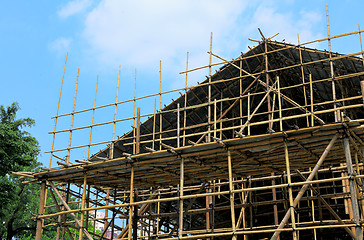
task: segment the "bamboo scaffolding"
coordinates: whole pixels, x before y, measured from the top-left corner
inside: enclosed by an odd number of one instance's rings
[[[60,149],[50,149],[51,157],[59,158],[61,167],[47,169],[40,173],[16,173],[23,178],[30,178],[27,182],[48,181],[41,183],[45,193],[47,183],[61,201],[50,205],[43,204],[43,209],[37,217],[37,240],[43,227],[59,226],[70,234],[69,228],[74,228],[79,237],[106,239],[106,232],[119,231],[117,239],[212,239],[222,237],[237,239],[240,234],[244,240],[254,233],[262,240],[272,234],[272,239],[278,239],[280,232],[292,232],[294,239],[304,238],[307,232],[314,233],[314,238],[331,228],[339,233],[347,234],[354,238],[362,235],[359,203],[362,204],[360,190],[363,176],[360,172],[364,165],[358,161],[362,158],[364,120],[357,117],[356,112],[361,112],[364,93],[363,74],[359,61],[364,67],[364,61],[357,57],[361,52],[340,55],[331,52],[331,39],[357,34],[361,37],[361,30],[331,37],[327,13],[328,37],[301,44],[298,34],[298,45],[273,42],[262,34],[259,53],[252,50],[230,61],[212,53],[212,32],[210,38],[209,65],[200,68],[209,68],[209,73],[205,80],[197,85],[188,87],[187,74],[198,69],[188,69],[189,62],[187,54],[184,88],[162,91],[161,60],[159,68],[159,93],[136,97],[136,69],[133,99],[118,101],[120,73],[119,69],[115,103],[96,106],[97,78],[93,108],[75,111],[79,69],[77,75],[74,105],[71,113],[59,114],[58,107],[55,122],[61,117],[72,116],[70,129],[53,130],[53,143],[56,134],[70,133],[69,147]],[[91,143],[93,128],[113,124],[112,140]],[[72,132],[90,128],[89,144],[71,146]],[[112,106],[114,111],[114,120],[95,123],[94,116],[97,110]],[[77,160],[78,165],[70,163],[70,150],[88,147],[87,161]],[[74,128],[73,121],[75,115],[92,111],[91,124]],[[133,120],[133,129],[122,137],[115,138],[117,123]],[[137,101],[154,97],[154,112],[141,114]],[[133,117],[117,118],[117,108],[133,101],[134,113]],[[98,236],[87,232],[88,219],[95,224],[104,224],[104,232]],[[162,107],[162,95],[184,92],[177,100],[167,106]],[[329,52],[305,48],[306,44],[329,41]],[[338,213],[345,207],[344,202],[352,204],[353,219],[340,217]],[[90,147],[105,144],[110,145],[90,158]],[[288,64],[276,64],[276,53],[283,57],[289,55]],[[286,76],[294,71],[301,77],[301,81],[290,81]],[[334,60],[343,64],[340,74],[334,75]],[[355,154],[355,166],[351,161],[349,141]],[[54,152],[68,151],[65,160]],[[213,75],[212,68],[221,64],[225,65]],[[96,217],[97,210],[105,212],[105,218]],[[212,56],[219,58],[223,62],[212,64]],[[289,125],[298,122],[301,129],[295,130]],[[348,88],[349,94],[340,92],[342,85]],[[68,202],[68,196],[76,196],[76,201]],[[160,106],[158,112],[156,98],[159,94]],[[71,203],[78,205],[74,210],[69,207]],[[337,123],[329,124],[333,115]],[[284,214],[280,225],[277,217]],[[314,126],[315,119],[323,126]],[[65,221],[70,214],[74,221]],[[81,191],[72,190],[71,183]],[[279,133],[272,130],[279,125]],[[329,168],[319,169],[324,163]],[[95,216],[88,217],[90,211],[94,212]],[[247,127],[247,136],[241,135]],[[321,179],[312,179],[317,173]],[[303,196],[309,187],[311,193]],[[283,175],[287,178],[287,182],[282,182]],[[250,59],[258,62],[252,66]],[[345,113],[345,123],[340,112]],[[319,212],[319,222],[314,212]],[[328,99],[330,89],[333,97]],[[296,216],[294,208],[300,209]],[[262,133],[267,128],[270,133]],[[288,192],[288,200],[283,198]],[[239,138],[234,137],[237,130]],[[311,184],[317,184],[317,190]],[[298,92],[299,99],[294,98]],[[315,166],[312,171],[307,168]],[[335,205],[328,204],[333,200]],[[53,181],[58,182],[57,188]]]

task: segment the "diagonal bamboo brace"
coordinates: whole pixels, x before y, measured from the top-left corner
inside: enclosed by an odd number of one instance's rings
[[[332,208],[328,203],[319,193],[312,185],[313,184],[309,184],[310,189],[313,191],[313,192],[324,205],[326,207],[336,220],[338,220],[339,224],[344,225],[346,225],[345,224],[335,211]],[[355,235],[354,234],[349,228],[350,227],[344,227],[344,228],[349,235],[354,239],[355,239]],[[296,170],[296,172],[301,179],[305,181],[307,180],[302,174],[299,170]]]
[[[71,209],[67,203],[64,200],[61,195],[52,182],[49,182],[50,185],[56,195],[57,195],[61,202],[69,212]],[[89,233],[88,233],[87,229],[83,228],[80,222],[76,216],[72,213],[69,214],[74,218],[74,219],[76,223],[82,230],[86,236],[89,240],[93,240],[93,239]]]
[[[338,138],[339,134],[337,133],[331,140],[318,161],[316,165],[308,177],[306,181],[307,182],[312,181],[315,175],[318,171],[322,164],[325,159]],[[284,227],[288,221],[291,215],[291,213],[290,208],[286,213],[283,219],[277,229],[273,235],[270,240],[275,240],[279,237],[280,233],[280,231],[279,230],[284,228]],[[303,196],[309,185],[310,184],[306,184],[302,186],[302,187],[294,200],[293,205],[293,207],[296,207],[298,203],[301,199]]]

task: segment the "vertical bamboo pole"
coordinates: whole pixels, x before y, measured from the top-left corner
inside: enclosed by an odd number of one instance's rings
[[[273,206],[274,218],[274,222],[275,226],[278,226],[279,222],[278,221],[278,208],[276,202]],[[277,199],[276,188],[272,188],[272,193],[273,201],[276,201]],[[275,180],[273,177],[272,182],[272,186],[276,185],[275,184]],[[272,174],[270,175],[274,177],[275,174],[274,173],[270,173]]]
[[[206,231],[207,233],[210,229],[210,213],[208,210],[205,215],[206,225]],[[205,201],[205,205],[206,209],[209,209],[210,207],[210,196],[206,196]],[[210,189],[208,188],[206,188],[206,193],[209,193],[210,191]],[[209,238],[206,239],[209,240]]]
[[[134,187],[134,167],[132,163],[131,166],[131,170],[130,190],[130,195],[129,200],[130,198],[130,203],[131,204],[135,201],[133,201]],[[129,208],[129,220],[128,225],[129,223],[128,230],[128,240],[131,240],[132,236],[132,221],[133,209],[131,205],[130,205]]]
[[[247,228],[246,227],[245,218],[245,207],[247,196],[248,194],[245,192],[241,192],[241,201],[243,205],[241,208],[241,209],[238,220],[236,224],[236,228],[240,228],[241,222],[243,225],[243,229]],[[244,189],[244,183],[242,180],[242,184],[241,189]],[[247,236],[248,235],[244,234],[244,240],[247,240]],[[243,178],[240,179],[243,180]]]
[[[156,220],[157,221],[156,226],[156,236],[157,234],[156,238],[158,239],[159,238],[159,234],[160,222],[159,224],[160,216],[159,218],[160,210],[160,202],[161,201],[158,201],[157,204],[157,216],[158,216]],[[160,190],[158,190],[158,200],[161,200],[159,199],[161,198],[160,194]]]
[[[108,215],[108,209],[105,209],[105,213],[104,217],[105,215],[104,224],[104,232],[105,232],[103,237],[106,238],[107,234],[107,231],[106,230],[108,226],[108,219],[107,221]],[[106,201],[105,206],[108,206],[109,204],[110,191],[111,190],[107,189],[106,197]]]
[[[240,125],[243,125],[243,118],[242,120],[243,113],[243,109],[242,94],[243,90],[242,89],[242,61],[240,58],[239,64],[240,62],[239,77],[240,75],[239,84],[239,97],[240,97],[239,101],[240,119]]]
[[[293,239],[296,240],[297,238],[297,233],[295,229],[296,228],[295,219],[294,209],[293,198],[292,187],[290,186],[291,184],[291,177],[290,168],[289,155],[288,150],[287,141],[288,140],[284,139],[284,144],[285,158],[286,166],[287,178],[288,188],[289,198],[291,217],[291,222],[293,230]]]
[[[184,159],[182,156],[180,159],[180,185],[179,198],[180,196],[179,203],[179,227],[178,238],[181,239],[183,235],[183,221],[184,215],[183,217],[184,212],[183,207],[183,199],[180,198],[183,197],[184,193]]]
[[[45,214],[44,213],[45,207],[45,201],[46,185],[46,181],[42,181],[41,186],[40,198],[38,214],[41,215]],[[37,240],[41,240],[41,237],[43,229],[43,219],[37,219],[36,239]]]
[[[181,104],[177,103],[177,148],[181,147],[180,146],[180,105]]]
[[[350,193],[351,197],[351,205],[352,205],[354,221],[356,225],[355,230],[357,240],[362,240],[363,238],[363,231],[360,225],[360,213],[358,203],[357,193],[355,179],[351,178],[349,180]],[[352,164],[352,160],[350,150],[349,138],[346,135],[343,140],[344,144],[344,147],[346,162],[348,173],[349,176],[353,176],[354,173]]]
[[[306,90],[305,79],[303,63],[302,53],[301,48],[299,34],[297,34],[298,42],[299,52],[300,60],[301,70],[301,74],[303,86],[304,100],[305,104],[305,108],[307,108],[307,99]],[[308,128],[309,126],[309,116],[306,116],[307,126]]]
[[[152,136],[153,134],[152,148],[154,151],[155,143],[155,136],[156,120],[156,100],[155,98],[154,105],[153,120],[153,129]]]
[[[213,195],[212,198],[212,209],[211,226],[211,233],[214,234],[215,230],[215,207],[216,199],[216,195]],[[212,190],[214,194],[216,191],[216,180],[213,180],[213,186]],[[212,237],[211,240],[214,240],[214,237]]]
[[[279,114],[279,118],[280,130],[282,133],[283,129],[282,114],[282,108],[281,103],[282,105],[281,99],[280,84],[279,76],[277,76],[277,82],[278,94],[278,98]]]
[[[120,75],[121,66],[119,64],[118,78],[117,85],[116,96],[114,112],[113,130],[112,138],[112,142],[110,146],[110,149],[109,158],[112,159],[114,158],[114,149],[115,133],[116,123],[118,100],[119,89]]]
[[[218,100],[214,99],[214,137],[216,140],[217,136],[217,101]]]
[[[211,31],[210,43],[209,60],[209,70],[208,87],[208,133],[207,142],[210,142],[211,140],[211,82],[212,78],[211,74],[212,54],[212,42],[213,34]]]
[[[79,73],[79,69],[78,67],[76,82],[74,98],[73,109],[71,115],[71,124],[69,136],[69,140],[67,152],[66,162],[64,163],[68,164],[69,162],[70,157],[70,153],[71,149],[70,150],[71,145],[72,135],[72,131],[74,119],[74,115],[76,102],[77,93],[78,85]]]
[[[312,221],[315,222],[315,206],[314,201],[315,200],[311,199],[311,207]],[[316,229],[313,229],[314,239],[315,240],[317,240],[317,233]],[[315,196],[313,195],[313,191],[311,187],[310,189],[310,193],[311,197]],[[310,173],[311,171],[311,166],[309,169]]]
[[[67,154],[65,158],[65,163],[67,164],[69,163],[71,147],[72,137],[72,131],[74,120],[74,116],[77,94],[78,87],[79,73],[79,69],[78,67],[77,74],[75,88],[74,99],[73,103],[73,107],[71,115],[71,122],[70,129],[68,146],[67,150]],[[63,190],[62,196],[64,197],[65,196],[66,186],[65,184],[63,187],[64,192]],[[64,239],[64,233],[65,235],[64,227],[62,227],[62,240]],[[63,215],[62,217],[63,221],[65,221],[65,217]],[[62,209],[64,208],[62,205]],[[59,233],[59,231],[56,232]]]
[[[362,38],[360,28],[360,24],[358,24],[359,34],[360,42],[361,52],[362,58],[363,68],[364,66],[364,54],[363,49]]]
[[[140,127],[141,123],[140,118],[140,107],[138,107],[137,110],[137,122],[136,137],[136,154],[139,154],[140,152]]]
[[[357,186],[357,195],[358,195],[360,200],[359,201],[361,208],[360,207],[361,212],[360,217],[361,215],[361,221],[363,220],[364,216],[364,206],[363,191],[363,187],[361,186],[362,187]],[[361,171],[360,169],[359,162],[358,151],[355,151],[355,158],[356,170],[356,174],[361,175]],[[359,151],[362,151],[360,148]]]
[[[81,207],[81,218],[80,223],[81,225],[79,231],[79,240],[82,240],[83,236],[83,229],[85,225],[84,222],[84,216],[85,212],[83,210],[85,209],[86,193],[87,176],[86,172],[84,175],[83,188],[82,196]],[[87,232],[87,229],[86,230]]]
[[[97,217],[97,209],[95,209],[94,214],[94,219],[93,229],[94,229],[93,233],[95,233],[96,229],[96,221],[98,220],[95,220]],[[97,190],[96,190],[96,199],[97,199],[99,195],[99,191]],[[97,200],[95,203],[95,206],[97,206]]]
[[[237,236],[235,234],[236,229],[235,220],[235,215],[234,200],[234,196],[232,192],[234,189],[233,185],[232,166],[231,154],[230,150],[227,151],[228,157],[228,164],[229,184],[229,188],[230,194],[229,192],[230,198],[230,203],[231,215],[232,227],[233,233],[232,240],[236,240],[237,238]]]
[[[137,240],[138,232],[138,205],[134,205],[134,215],[132,219],[133,231],[133,240]],[[134,193],[135,202],[138,202],[138,193],[136,190]],[[141,225],[140,232],[141,237],[143,234],[143,230]]]
[[[111,240],[115,239],[114,238],[115,222],[116,213],[116,209],[114,207],[112,217],[111,236]],[[114,204],[116,204],[117,196],[116,198],[117,193],[117,189],[115,187],[114,192],[114,200],[113,198]]]
[[[186,111],[187,105],[187,94],[188,78],[187,72],[188,70],[188,62],[189,52],[187,52],[186,68],[185,85],[185,91],[184,106],[185,110],[184,111],[184,116],[183,133],[183,146],[185,146],[186,142],[185,136],[186,134],[186,128],[185,130],[187,123],[187,109]]]
[[[96,87],[95,89],[94,102],[92,115],[92,119],[90,127],[90,133],[89,138],[88,151],[87,160],[89,159],[90,155],[91,140],[93,127],[94,117],[95,113],[96,101],[97,92],[98,84],[98,77],[97,75]]]
[[[221,90],[220,97],[220,101],[221,99],[220,104],[220,117],[222,116],[223,110],[223,100],[222,102],[223,97],[223,93]],[[220,125],[220,139],[223,139],[222,130],[223,126],[223,122],[221,118]]]
[[[336,133],[327,146],[319,159],[316,164],[314,168],[306,180],[306,182],[308,182],[312,180],[318,171],[331,149],[334,145],[339,135],[337,134]],[[292,206],[295,207],[300,200],[307,189],[308,188],[308,184],[306,184],[302,186],[295,199]],[[286,213],[283,219],[279,225],[277,229],[278,230],[284,228],[288,221],[291,216],[291,207]],[[272,237],[271,236],[271,240],[276,240],[280,233],[279,231],[275,231]]]
[[[126,226],[126,220],[124,217],[122,223],[122,228],[125,228]],[[126,197],[126,192],[124,189],[123,199],[123,203],[125,203]],[[125,216],[126,208],[127,207],[122,207],[122,211]]]
[[[361,50],[362,60],[363,68],[364,66],[364,54],[363,49],[362,38],[360,30],[360,24],[358,24],[359,33],[360,43]],[[364,106],[364,81],[363,77],[360,81],[362,96],[363,104]]]
[[[263,37],[264,43],[264,47],[265,47],[264,51],[265,63],[265,68],[266,86],[266,90],[269,91],[269,76],[268,69],[269,71],[268,57],[268,53],[267,55],[268,50],[267,39]],[[271,98],[269,92],[267,97],[268,107],[268,122],[269,120],[268,129],[270,130],[272,129],[271,114]]]
[[[86,208],[90,208],[90,197],[91,187],[89,184],[88,186],[86,200]],[[85,224],[86,229],[88,229],[89,223],[89,211],[86,211],[86,226]]]
[[[162,76],[161,69],[162,71],[161,66],[162,66],[161,64],[161,60],[160,62],[160,68],[159,72],[160,82],[160,94],[159,92],[160,100],[160,117],[159,132],[160,130],[159,150],[163,149],[162,148],[162,144],[161,146],[162,140],[162,134],[163,128],[162,123],[163,125],[162,107]]]
[[[134,108],[133,123],[133,154],[137,153],[136,152],[136,128],[135,130],[136,124],[136,77],[137,71],[135,68],[135,72],[134,87],[134,99],[133,104],[134,102],[133,106]]]
[[[62,93],[64,78],[65,74],[65,70],[68,56],[68,52],[67,52],[65,61],[63,73],[62,78],[60,90],[58,102],[57,106],[57,110],[55,118],[54,130],[53,135],[51,151],[50,159],[49,168],[51,168],[52,159],[53,155],[54,144],[55,140],[55,134],[57,123],[59,111],[60,102]]]
[[[314,124],[314,114],[313,101],[314,103],[313,96],[313,89],[312,76],[313,75],[309,74],[310,88],[310,102],[311,110],[310,108],[311,112],[311,125],[313,128]]]
[[[251,99],[251,95],[249,91],[248,94],[248,105],[247,109],[248,113],[247,114],[249,120],[250,118],[250,109]],[[248,136],[249,136],[251,135],[250,130],[250,122],[247,127],[248,127]]]
[[[333,66],[331,48],[330,29],[329,24],[328,5],[327,3],[326,5],[326,14],[327,24],[328,40],[329,52],[330,70],[331,75],[332,91],[333,98],[334,104],[334,109],[336,109],[336,103],[337,99],[336,96],[336,92],[334,78],[335,78]],[[335,116],[335,122],[341,121],[340,120],[340,110],[334,112]]]

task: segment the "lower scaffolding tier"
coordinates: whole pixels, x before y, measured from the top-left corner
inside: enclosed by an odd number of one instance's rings
[[[42,189],[39,214],[36,218],[38,222],[37,239],[41,239],[42,228],[58,228],[59,232],[65,232],[65,239],[145,239],[273,239],[363,239],[363,233],[363,159],[363,126],[358,121],[307,128],[288,132],[241,138],[131,156],[93,163],[85,163],[70,167],[42,172],[35,175],[35,181],[40,181]],[[47,194],[53,198],[46,202]]]

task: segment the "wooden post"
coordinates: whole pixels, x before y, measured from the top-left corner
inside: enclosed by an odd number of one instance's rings
[[[87,176],[86,172],[84,175],[83,190],[82,197],[81,208],[82,212],[81,213],[81,217],[80,224],[81,224],[79,232],[79,240],[82,240],[83,238],[83,232],[84,228],[87,231],[87,227],[86,229],[84,227],[84,216],[85,212],[83,210],[85,209],[86,193]]]
[[[287,139],[284,139],[283,142],[284,142],[285,160],[286,166],[287,180],[288,186],[289,202],[290,206],[289,207],[290,209],[291,221],[293,232],[293,239],[296,240],[297,238],[297,233],[295,229],[296,228],[295,217],[295,213],[294,209],[293,198],[292,187],[290,186],[292,182],[291,181],[290,164],[289,159],[289,155],[287,143]]]
[[[228,164],[229,184],[229,188],[230,194],[229,192],[230,198],[230,205],[231,213],[232,229],[233,233],[232,240],[236,240],[237,238],[237,236],[235,234],[236,229],[235,218],[234,198],[234,195],[232,191],[234,190],[232,177],[232,165],[231,154],[230,150],[227,151],[228,159]]]
[[[45,199],[46,185],[46,181],[42,181],[41,186],[40,198],[38,214],[41,215],[45,214],[44,213],[45,207]],[[36,239],[37,240],[41,240],[41,237],[43,229],[43,219],[39,219],[41,218],[37,219]]]
[[[355,229],[356,235],[356,240],[362,240],[363,238],[363,231],[360,225],[360,215],[357,194],[355,179],[350,177],[349,181],[350,193],[351,197],[351,201],[353,212],[354,221],[356,225]],[[354,172],[352,164],[352,160],[350,150],[349,138],[345,135],[343,140],[344,144],[344,147],[346,162],[348,173],[349,176],[353,176]]]

